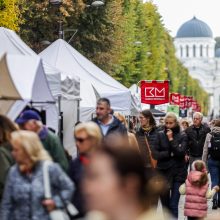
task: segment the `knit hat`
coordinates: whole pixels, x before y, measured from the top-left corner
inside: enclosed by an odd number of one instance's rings
[[[30,120],[34,120],[41,121],[41,117],[40,116],[36,111],[31,110],[27,110],[23,112],[16,121],[17,124],[23,124]]]

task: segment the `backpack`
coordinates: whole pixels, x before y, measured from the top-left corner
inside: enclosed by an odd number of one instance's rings
[[[220,133],[211,133],[212,136],[210,140],[211,146],[209,149],[209,153],[212,159],[216,160],[220,160]]]

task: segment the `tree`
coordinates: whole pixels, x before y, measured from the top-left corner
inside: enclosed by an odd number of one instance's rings
[[[22,16],[25,22],[21,26],[20,34],[27,44],[37,52],[39,52],[42,50],[41,43],[44,39],[52,42],[58,38],[59,23],[62,22],[64,29],[68,24],[67,20],[70,16],[72,19],[72,23],[76,22],[79,15],[84,9],[85,5],[82,0],[78,0],[74,1],[70,0],[63,0],[62,6],[54,6],[49,4],[49,0],[34,0],[36,1],[23,0],[22,5]]]
[[[0,0],[0,26],[8,28],[16,31],[19,30],[19,26],[22,22],[22,20],[20,17],[20,11],[18,5],[17,6],[18,0]]]

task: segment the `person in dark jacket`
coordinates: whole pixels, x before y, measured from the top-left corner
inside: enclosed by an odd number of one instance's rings
[[[211,131],[209,127],[207,125],[203,124],[202,123],[203,117],[202,113],[198,112],[195,112],[193,115],[193,125],[192,125],[188,128],[185,131],[187,135],[188,139],[188,152],[189,156],[190,170],[192,163],[196,160],[200,160],[202,159],[203,149],[206,137],[207,134]]]
[[[125,126],[114,116],[111,113],[111,107],[109,99],[105,98],[100,98],[97,103],[96,110],[96,116],[98,116],[94,119],[92,120],[96,123],[97,123],[101,130],[103,136],[105,137],[109,135],[110,134],[118,133],[126,137],[127,139],[127,130]]]
[[[159,131],[157,134],[154,147],[152,149],[153,156],[157,161],[157,168],[160,173],[164,176],[167,182],[167,189],[163,195],[161,195],[161,200],[163,207],[168,208],[175,218],[178,219],[178,206],[180,195],[179,190],[180,184],[184,183],[187,175],[187,171],[185,163],[185,157],[187,146],[187,138],[186,134],[180,131],[180,127],[177,118],[175,114],[170,112],[166,114],[165,119],[165,127],[163,131]]]
[[[11,134],[12,132],[17,130],[17,128],[13,122],[10,119],[3,115],[0,115],[0,203],[2,198],[5,183],[8,172],[10,168],[14,163],[14,159],[13,159],[11,151],[12,151],[12,147],[10,143],[11,138]]]
[[[139,130],[136,133],[136,138],[138,142],[139,149],[141,153],[142,159],[143,157],[144,164],[146,168],[150,168],[152,167],[150,159],[149,154],[150,153],[147,145],[146,144],[146,139],[147,139],[151,151],[155,144],[156,136],[157,133],[156,122],[150,110],[143,110],[140,114],[139,118],[141,126]]]
[[[78,156],[70,162],[69,171],[69,175],[72,180],[75,184],[76,189],[73,196],[72,201],[74,205],[75,205],[79,212],[79,214],[73,218],[76,218],[83,217],[85,214],[84,200],[81,191],[81,183],[84,172],[84,170],[85,166],[89,165],[89,157],[91,153],[98,149],[101,143],[102,137],[99,127],[93,122],[82,122],[76,126],[74,130],[74,134],[76,145],[78,152]]]
[[[59,163],[63,170],[67,171],[68,169],[68,161],[64,151],[63,145],[62,147],[59,137],[51,131],[45,126],[42,123],[40,116],[36,111],[30,110],[25,110],[20,116],[16,121],[16,122],[22,129],[32,131],[38,134],[39,137],[44,147],[48,152],[52,158],[54,162]]]

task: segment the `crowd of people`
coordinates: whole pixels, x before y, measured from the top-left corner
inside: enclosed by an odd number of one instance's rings
[[[215,119],[209,123],[203,123],[203,115],[199,111],[193,114],[192,123],[185,119],[180,121],[174,113],[167,113],[163,120],[163,124],[158,126],[154,117],[150,110],[143,110],[138,117],[139,122],[135,125],[127,121],[124,115],[112,110],[110,102],[107,98],[100,98],[97,103],[96,112],[96,117],[89,122],[78,122],[73,132],[77,149],[77,157],[72,159],[64,149],[58,136],[45,126],[42,122],[39,114],[33,110],[26,110],[13,122],[5,116],[0,115],[0,220],[54,220],[52,213],[56,210],[66,210],[70,219],[105,220],[177,220],[179,216],[179,203],[181,195],[185,195],[184,214],[189,220],[201,220],[206,218],[208,210],[207,199],[212,199],[212,209],[217,210],[214,214],[218,220],[220,216],[217,209],[220,208],[220,119]],[[49,183],[45,176],[45,169],[48,165]],[[156,208],[161,201],[163,211],[159,212]],[[73,214],[69,209],[70,205],[76,210]],[[46,195],[50,184],[50,196]],[[210,214],[209,219],[215,219]]]

